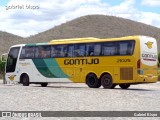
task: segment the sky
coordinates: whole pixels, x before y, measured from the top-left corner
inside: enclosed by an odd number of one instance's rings
[[[53,27],[82,16],[96,14],[115,16],[124,18],[136,21],[150,25],[160,28],[160,0],[0,0],[0,31],[4,31],[7,32],[24,37],[28,37],[32,35],[34,35],[47,30]]]

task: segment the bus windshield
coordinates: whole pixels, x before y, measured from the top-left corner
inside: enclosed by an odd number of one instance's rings
[[[8,56],[6,68],[6,72],[14,72],[15,70],[17,59],[19,52],[20,47],[14,47],[12,48],[11,48],[9,53]]]

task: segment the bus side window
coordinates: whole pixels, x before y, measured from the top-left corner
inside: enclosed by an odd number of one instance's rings
[[[74,53],[74,57],[80,57],[85,56],[85,44],[76,44],[75,47]]]
[[[73,57],[74,49],[74,45],[69,45],[68,48],[68,57]]]
[[[81,56],[85,56],[85,44],[83,44],[79,46],[79,55]]]
[[[66,57],[67,55],[67,45],[53,45],[55,46],[51,46],[51,57]]]
[[[128,55],[132,55],[133,54],[135,41],[128,41],[127,54]]]
[[[57,46],[51,46],[51,57],[56,57],[56,48],[55,47]]]
[[[34,49],[35,51],[34,46],[26,46],[24,47],[23,47],[21,52],[20,59],[30,59],[34,58]]]
[[[43,46],[44,50],[44,58],[50,58],[51,48],[50,46],[46,45],[47,46]]]
[[[86,47],[87,56],[94,56],[94,43],[89,43],[91,44],[87,44]]]
[[[68,53],[67,50],[68,52],[67,48],[68,48],[66,44],[63,48],[64,57],[67,57],[68,55]]]
[[[117,55],[117,47],[116,42],[107,42],[103,44],[102,54],[105,55],[110,56]]]
[[[64,56],[62,46],[57,46],[56,51],[56,56],[59,57],[63,57]]]
[[[95,44],[94,47],[94,54],[95,56],[99,56],[101,53],[101,44]]]
[[[43,54],[42,50],[43,51],[41,46],[37,46],[39,47],[36,47],[36,51],[35,56],[37,58],[42,58],[43,57],[42,53]]]
[[[120,43],[120,55],[127,55],[127,48],[128,44],[126,43]]]
[[[20,59],[24,59],[25,57],[25,47],[23,47],[20,55]]]

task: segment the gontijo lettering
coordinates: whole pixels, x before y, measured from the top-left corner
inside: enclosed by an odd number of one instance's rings
[[[65,59],[64,61],[64,65],[77,65],[90,64],[99,64],[99,59],[97,58],[93,58],[91,59]]]
[[[142,54],[142,58],[145,60],[151,60],[149,61],[153,60],[151,61],[156,61],[157,57],[157,55],[153,54]]]

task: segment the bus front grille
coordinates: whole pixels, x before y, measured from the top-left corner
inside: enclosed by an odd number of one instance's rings
[[[130,67],[123,68],[125,67],[121,68],[120,69],[120,80],[133,80],[133,69],[134,68]]]

